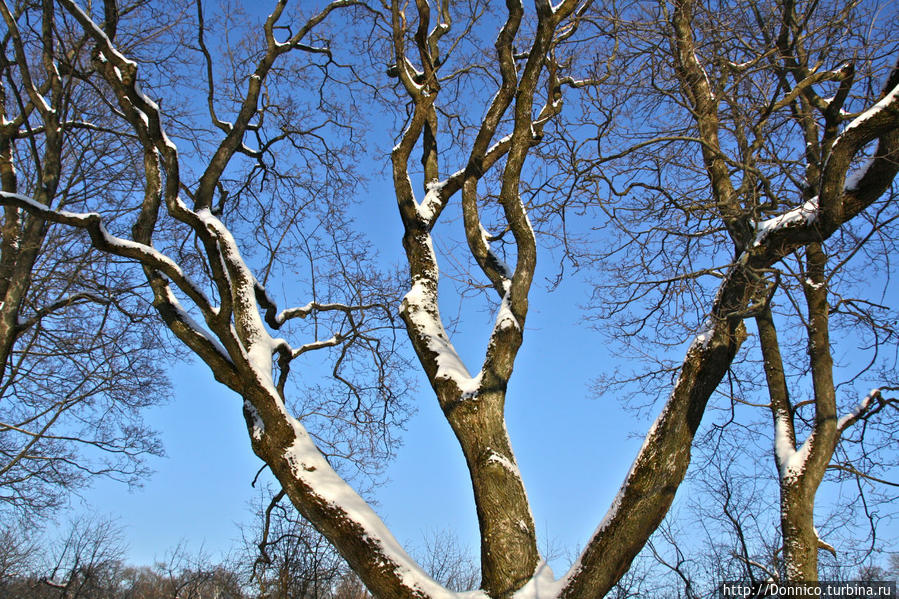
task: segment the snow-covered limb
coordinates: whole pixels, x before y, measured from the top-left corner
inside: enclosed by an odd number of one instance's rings
[[[311,342],[305,344],[297,349],[293,349],[290,353],[291,358],[295,358],[307,352],[325,348],[328,347],[333,347],[339,344],[347,337],[339,332],[329,339]]]
[[[165,275],[196,304],[205,316],[214,314],[214,310],[203,292],[173,260],[151,246],[111,235],[106,229],[101,216],[97,213],[73,213],[68,211],[51,209],[24,195],[0,191],[0,205],[11,205],[21,208],[52,222],[77,227],[87,231],[95,247],[113,254],[132,259]]]
[[[416,280],[409,291],[404,297],[401,304],[401,310],[417,335],[425,339],[428,350],[434,354],[433,358],[437,366],[433,381],[446,380],[453,382],[462,394],[467,397],[473,396],[479,391],[483,373],[479,372],[476,376],[472,377],[449,339],[442,322],[437,304],[435,283]]]
[[[480,591],[457,593],[447,590],[434,580],[409,556],[375,512],[333,469],[317,448],[301,423],[284,411],[282,416],[291,424],[295,437],[293,443],[285,449],[284,456],[296,480],[309,491],[308,501],[315,503],[321,511],[327,512],[330,518],[344,521],[344,525],[354,528],[355,536],[368,547],[370,558],[376,561],[382,574],[386,571],[391,578],[409,592],[408,597],[420,597],[424,599],[488,599],[487,595]]]
[[[205,319],[209,320],[218,316],[218,310],[212,307],[203,291],[173,260],[152,246],[114,236],[107,231],[100,215],[96,213],[76,213],[60,210],[53,210],[26,196],[0,191],[0,205],[14,205],[53,222],[84,229],[90,237],[93,246],[109,253],[131,259],[147,268],[161,273],[194,303]],[[166,308],[159,307],[160,312],[174,332],[190,347],[207,360],[220,360],[232,364],[232,359],[219,339],[206,328],[197,322],[179,302],[168,282],[155,289],[161,302],[165,303]]]
[[[191,333],[197,337],[204,339],[219,355],[224,360],[228,362],[232,361],[227,351],[219,339],[215,336],[205,327],[196,322],[183,307],[169,286],[164,288],[165,299],[175,312],[182,325],[189,329]]]
[[[842,134],[843,135],[862,125],[867,121],[883,111],[890,108],[895,109],[899,103],[899,84],[887,93],[876,103],[862,113],[846,126]]]
[[[236,241],[228,228],[205,207],[196,212],[197,218],[203,223],[218,245],[219,255],[229,279],[229,289],[221,291],[230,295],[230,305],[233,313],[234,333],[242,351],[245,364],[251,368],[255,376],[273,396],[278,396],[272,376],[273,354],[286,344],[283,339],[274,339],[265,328],[258,308],[256,291],[257,281],[242,257]]]
[[[51,123],[56,121],[58,115],[42,95],[32,79],[29,68],[20,68],[17,75],[21,78],[30,102],[30,107],[24,107],[23,116],[33,108],[37,108],[44,120]],[[0,12],[8,30],[8,36],[12,39],[16,60],[20,66],[28,64],[25,49],[16,20],[6,3],[2,2],[0,6]],[[54,83],[58,86],[60,79],[55,64],[51,63],[48,75],[55,76]]]
[[[762,244],[769,235],[774,231],[793,226],[804,226],[812,223],[816,219],[818,208],[818,197],[816,196],[811,199],[803,203],[803,205],[792,209],[782,214],[758,223],[755,225],[756,235],[752,245],[756,247]]]
[[[870,390],[861,402],[856,406],[852,412],[841,417],[837,424],[837,431],[842,432],[866,414],[870,409],[874,402],[882,399],[882,391],[879,387]]]
[[[332,302],[320,303],[322,302],[310,302],[301,307],[286,309],[278,313],[274,321],[281,325],[288,320],[295,318],[305,319],[309,315],[314,312],[322,312],[331,311],[348,312],[370,310],[378,308],[387,309],[383,304],[359,304],[355,305]]]
[[[160,109],[157,103],[144,94],[137,79],[137,63],[129,59],[120,52],[99,25],[72,0],[60,0],[61,4],[71,13],[89,35],[93,37],[100,51],[97,59],[104,68],[100,71],[116,91],[121,108],[138,135],[165,154],[171,167],[175,164],[177,149],[173,142],[169,139],[162,126]],[[167,180],[167,201],[172,202],[173,206],[186,210],[177,195],[179,180],[173,173],[169,173],[171,180]],[[176,210],[174,215],[179,218],[181,210]]]
[[[117,51],[105,33],[81,7],[76,4],[71,0],[59,0],[66,8],[92,36],[103,44],[104,53],[108,58],[112,59],[118,68],[127,70],[132,78],[137,67],[136,63]]]

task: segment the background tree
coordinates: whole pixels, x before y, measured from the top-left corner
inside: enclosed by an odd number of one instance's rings
[[[621,43],[619,92],[595,97],[602,114],[639,115],[632,125],[611,131],[606,120],[597,125],[609,134],[582,147],[593,156],[575,173],[602,193],[612,226],[620,228],[620,243],[607,253],[615,265],[608,293],[599,297],[604,316],[615,318],[619,341],[646,357],[644,344],[655,338],[676,348],[687,330],[708,326],[707,301],[724,288],[718,282],[745,266],[745,283],[752,296],[728,318],[754,320],[758,335],[728,372],[720,423],[759,429],[774,449],[781,502],[785,581],[816,581],[818,550],[835,550],[816,535],[813,515],[816,492],[828,468],[879,482],[894,466],[895,364],[895,307],[882,300],[890,294],[896,201],[893,180],[897,169],[896,98],[898,80],[895,19],[858,4],[776,2],[727,5],[687,1],[635,9],[608,17],[618,28],[638,32]],[[647,391],[665,385],[678,371],[677,362],[657,359],[651,373],[617,379],[632,386],[643,401]],[[756,408],[768,410],[768,431],[757,426]],[[840,370],[833,367],[841,351],[849,356]],[[788,331],[788,341],[779,341],[776,330]],[[645,200],[642,206],[631,201],[634,194]],[[652,31],[666,30],[667,42]]]
[[[80,231],[51,226],[44,218],[12,206],[5,206],[0,234],[0,511],[7,517],[37,517],[61,505],[69,494],[98,474],[135,484],[146,474],[143,457],[162,453],[157,437],[141,422],[141,409],[166,397],[168,389],[164,368],[165,351],[149,321],[151,306],[133,290],[139,283],[119,259],[90,249]],[[48,209],[78,211],[92,205],[110,218],[127,210],[127,199],[135,190],[135,157],[121,141],[123,130],[107,113],[107,104],[84,83],[91,74],[72,63],[86,52],[84,33],[52,28],[53,5],[44,5],[45,19],[35,20],[31,3],[17,2],[0,7],[5,25],[0,44],[0,184],[4,193],[23,194]],[[150,29],[133,32],[128,44],[136,48],[140,36],[154,33]],[[134,7],[125,3],[119,13],[127,19]]]
[[[10,596],[12,595],[12,587],[18,579],[24,578],[33,566],[38,547],[36,543],[27,537],[22,531],[10,528],[4,528],[0,533],[0,590]]]
[[[248,573],[245,577],[258,592],[258,596],[272,599],[294,597],[324,599],[333,597],[349,569],[330,543],[296,512],[295,508],[286,501],[284,492],[280,491],[273,496],[269,493],[254,515],[253,525],[244,530],[244,549],[239,560]]]
[[[57,593],[52,593],[62,599],[84,599],[108,594],[114,587],[118,577],[125,546],[121,538],[121,530],[116,523],[109,519],[93,518],[85,518],[71,523],[67,534],[59,539],[55,551],[44,554],[48,561],[41,583]]]

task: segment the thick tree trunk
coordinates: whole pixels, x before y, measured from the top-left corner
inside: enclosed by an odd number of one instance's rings
[[[756,317],[763,357],[775,434],[775,459],[779,471],[782,533],[786,583],[817,582],[817,556],[819,540],[814,524],[814,504],[817,491],[834,451],[838,437],[836,426],[836,405],[829,335],[827,284],[825,273],[826,256],[817,242],[807,245],[807,271],[803,282],[808,310],[809,356],[815,402],[815,420],[811,432],[801,447],[797,449],[793,409],[790,400],[774,320],[769,306]]]
[[[505,427],[503,410],[505,390],[483,392],[479,396],[450,404],[444,403],[444,411],[461,445],[468,466],[475,498],[481,541],[482,588],[492,597],[505,598],[524,585],[533,575],[539,560],[535,529],[526,493]]]
[[[812,487],[806,477],[781,482],[781,521],[786,579],[789,583],[810,582],[817,582],[818,578],[817,566],[818,538],[814,525],[814,500],[817,486]]]

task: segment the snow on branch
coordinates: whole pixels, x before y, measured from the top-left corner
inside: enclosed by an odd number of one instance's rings
[[[116,255],[132,259],[165,275],[198,306],[205,315],[211,315],[215,313],[204,293],[172,259],[151,246],[114,236],[107,231],[100,214],[94,212],[88,213],[73,213],[68,211],[52,209],[27,196],[10,192],[0,191],[0,205],[12,205],[52,222],[81,228],[88,232],[95,247]]]
[[[780,477],[783,480],[795,478],[803,473],[810,452],[812,435],[808,437],[798,450],[795,447],[795,440],[793,436],[791,423],[789,421],[790,415],[780,412],[775,419],[775,432],[774,441],[775,457]]]
[[[418,215],[427,223],[433,223],[436,218],[445,206],[448,198],[445,192],[447,185],[447,181],[441,182],[428,182],[425,196],[418,207]]]
[[[179,322],[188,328],[191,333],[195,336],[206,340],[211,347],[218,353],[221,358],[230,363],[233,363],[227,351],[219,339],[208,331],[206,327],[201,326],[183,307],[168,285],[164,290],[165,295],[165,299],[175,312]]]
[[[888,93],[875,104],[863,112],[846,126],[841,135],[845,135],[854,129],[859,127],[879,113],[891,107],[893,103],[899,103],[899,84]]]
[[[805,226],[814,222],[817,217],[818,205],[818,196],[816,196],[807,201],[801,206],[794,208],[782,214],[757,223],[755,227],[756,235],[752,245],[756,247],[762,244],[765,240],[772,232],[790,227]]]
[[[890,387],[884,387],[871,389],[861,402],[849,413],[840,418],[837,424],[837,430],[841,433],[860,419],[864,418],[878,411],[891,400],[884,399],[881,391],[891,389]],[[875,407],[875,401],[879,404]]]
[[[401,309],[415,329],[417,334],[425,338],[428,350],[433,352],[437,369],[433,378],[435,382],[442,379],[453,382],[464,396],[471,397],[479,391],[483,373],[479,372],[476,376],[472,377],[448,337],[439,314],[435,294],[428,291],[427,284],[417,279],[402,300]]]
[[[290,353],[290,358],[295,358],[307,352],[329,347],[333,347],[339,344],[345,340],[346,336],[340,333],[338,333],[326,340],[321,340],[307,343],[297,349],[293,349]]]

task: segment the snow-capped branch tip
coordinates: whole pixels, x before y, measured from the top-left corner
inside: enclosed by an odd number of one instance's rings
[[[897,398],[885,398],[882,392],[889,391],[896,391],[899,387],[883,386],[877,388],[871,389],[861,402],[855,407],[851,413],[847,414],[840,418],[837,424],[837,430],[841,433],[857,422],[858,420],[865,419],[880,411],[888,405],[896,405]]]
[[[817,543],[818,549],[825,550],[832,554],[835,559],[837,556],[837,552],[835,548],[831,545],[823,540],[819,535],[817,530],[815,530],[816,535],[817,539]]]

